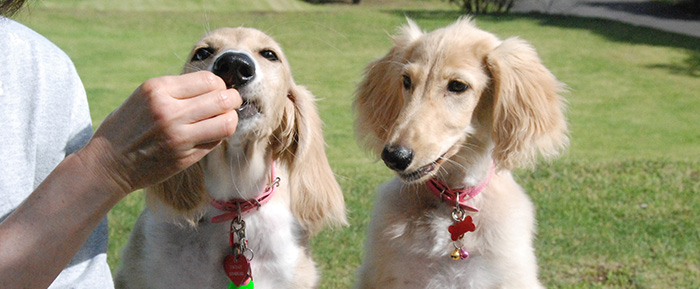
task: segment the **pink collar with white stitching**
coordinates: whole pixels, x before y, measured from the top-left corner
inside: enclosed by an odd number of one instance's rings
[[[492,163],[490,167],[490,172],[483,182],[476,186],[457,189],[452,189],[444,182],[436,178],[430,178],[426,183],[427,188],[438,198],[439,198],[444,202],[451,206],[455,206],[457,202],[456,199],[458,198],[459,205],[462,209],[475,212],[479,212],[479,209],[468,204],[467,201],[473,198],[483,191],[490,181],[495,171],[495,165]]]
[[[263,193],[254,199],[247,200],[243,199],[234,199],[226,201],[213,200],[210,202],[213,207],[219,210],[226,211],[226,213],[211,218],[210,223],[218,223],[235,219],[240,215],[258,208],[270,200],[279,184],[280,179],[275,174],[275,164],[273,160],[271,166],[270,179],[270,183],[264,188]]]

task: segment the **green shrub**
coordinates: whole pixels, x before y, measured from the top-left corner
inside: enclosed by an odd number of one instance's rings
[[[476,14],[499,13],[506,13],[510,11],[514,4],[515,0],[446,0],[449,2],[459,6],[465,13]]]

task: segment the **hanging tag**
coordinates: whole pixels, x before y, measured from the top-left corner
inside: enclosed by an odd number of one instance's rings
[[[223,266],[226,274],[235,286],[238,286],[234,288],[237,288],[247,285],[252,282],[252,277],[249,260],[242,254],[236,255],[238,256],[230,255],[226,256]]]
[[[452,241],[456,241],[459,239],[461,239],[466,232],[473,232],[476,228],[472,220],[472,216],[467,216],[464,219],[450,226],[449,226],[448,230],[451,234]]]

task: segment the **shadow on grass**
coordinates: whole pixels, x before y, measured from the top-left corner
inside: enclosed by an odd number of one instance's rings
[[[550,26],[571,29],[584,29],[602,36],[611,41],[643,45],[679,48],[685,50],[686,56],[684,60],[673,63],[652,65],[648,68],[665,69],[674,74],[681,74],[700,78],[700,38],[649,28],[637,26],[605,19],[551,15],[536,13],[529,14],[500,14],[478,15],[479,18],[497,21],[510,21],[522,19],[533,19],[543,26]],[[413,10],[391,10],[386,12],[421,20],[454,19],[465,14],[455,10],[433,10],[429,11]]]
[[[671,73],[688,75],[700,78],[700,49],[695,51],[689,51],[688,56],[683,62],[679,63],[664,64],[660,64],[649,66],[652,68],[657,68],[668,69]]]
[[[685,50],[686,58],[682,61],[672,63],[651,65],[650,68],[660,68],[667,69],[670,73],[686,75],[696,77],[700,77],[700,38],[649,28],[636,26],[609,20],[590,18],[558,16],[550,16],[539,14],[525,15],[521,17],[530,17],[538,20],[541,25],[546,26],[553,26],[574,29],[583,29],[588,30],[604,37],[611,41],[654,46],[679,48]]]
[[[674,5],[673,4],[661,1],[631,1],[627,2],[617,1],[598,1],[594,2],[585,2],[580,5],[595,7],[603,7],[612,10],[639,15],[650,16],[661,19],[687,20],[691,21],[700,20],[700,16],[696,14],[691,10],[687,8]]]

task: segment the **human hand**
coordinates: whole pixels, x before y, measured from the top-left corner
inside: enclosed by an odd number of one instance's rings
[[[220,143],[222,139],[233,134],[236,128],[238,120],[236,109],[241,106],[241,98],[236,90],[226,88],[224,81],[207,70],[176,76],[167,76],[151,79],[145,82],[117,109],[107,116],[90,141],[78,154],[83,161],[96,162],[96,177],[105,178],[120,187],[124,194],[162,181],[197,162]]]

